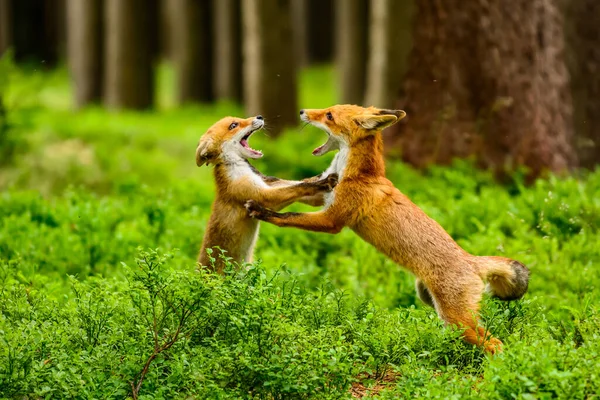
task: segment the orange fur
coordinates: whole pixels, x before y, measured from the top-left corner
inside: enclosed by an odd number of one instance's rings
[[[503,299],[520,298],[527,290],[528,270],[520,263],[507,259],[473,256],[462,249],[437,222],[429,217],[386,179],[381,131],[405,116],[403,111],[384,110],[348,105],[338,105],[326,109],[301,111],[301,119],[326,131],[329,137],[326,144],[316,149],[313,154],[320,155],[335,149],[339,151],[326,173],[338,173],[340,181],[333,192],[325,196],[326,207],[321,211],[310,213],[278,213],[262,207],[260,200],[251,197],[246,207],[250,216],[284,227],[294,227],[319,232],[336,233],[347,226],[397,263],[404,266],[417,276],[417,293],[425,303],[435,307],[438,314],[446,323],[459,326],[464,332],[464,338],[470,343],[484,346],[485,350],[492,353],[500,350],[502,343],[485,332],[477,319],[485,279],[492,293]]]
[[[331,191],[337,182],[336,176],[332,175],[322,179],[309,179],[305,181],[289,181],[263,175],[248,162],[246,158],[257,158],[263,155],[259,152],[248,147],[247,142],[250,135],[263,127],[262,117],[243,119],[231,117],[226,117],[216,123],[202,136],[196,151],[196,165],[214,164],[214,174],[216,185],[216,196],[203,240],[198,260],[200,265],[212,268],[210,257],[206,250],[218,247],[236,262],[251,262],[253,251],[258,235],[258,221],[248,217],[244,208],[244,203],[247,198],[254,198],[270,208],[278,210],[296,201],[314,205],[323,205],[323,192]],[[217,259],[213,266],[221,274],[223,267],[223,261],[215,254]]]

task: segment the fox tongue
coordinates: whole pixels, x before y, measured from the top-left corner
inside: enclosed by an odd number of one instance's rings
[[[257,150],[253,149],[248,145],[247,138],[245,138],[240,141],[240,143],[241,145],[248,150],[257,155],[261,155],[262,157],[262,152]]]
[[[313,150],[312,154],[315,155],[316,155],[322,150],[325,145],[325,144],[322,145]]]

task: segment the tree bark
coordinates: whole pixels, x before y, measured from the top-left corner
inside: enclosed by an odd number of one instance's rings
[[[409,67],[399,105],[409,113],[405,123],[397,124],[389,132],[401,150],[402,157],[411,164],[422,166],[432,163],[448,163],[455,157],[475,157],[482,166],[492,168],[499,173],[512,170],[519,165],[526,165],[532,178],[547,170],[562,171],[577,164],[572,145],[572,111],[568,75],[564,61],[562,20],[552,0],[516,0],[510,3],[488,0],[474,0],[470,2],[455,0],[437,1],[425,0],[417,2],[417,18],[414,25],[414,46],[410,56]]]
[[[382,108],[393,108],[402,79],[406,72],[408,64],[408,56],[412,46],[412,24],[414,5],[412,0],[399,1],[395,0],[371,0],[370,5],[369,52],[367,71],[367,89],[364,103]]]
[[[214,63],[215,85],[216,98],[225,99],[241,102],[242,98],[242,55],[241,20],[241,0],[217,0],[214,5],[214,22],[215,52]]]
[[[574,120],[576,135],[576,147],[582,166],[593,168],[600,163],[600,2],[596,0],[563,0],[566,14],[568,57],[574,108]]]
[[[192,0],[171,0],[170,4],[172,8],[170,13],[173,18],[171,25],[171,35],[172,40],[171,45],[173,57],[177,78],[177,98],[179,103],[200,102],[208,102],[213,100],[212,50],[211,1],[207,0],[202,1]]]
[[[336,44],[337,62],[340,79],[339,86],[340,96],[342,103],[362,104],[364,97],[366,85],[366,75],[368,35],[368,0],[336,0]]]
[[[285,126],[298,124],[296,68],[292,43],[291,18],[291,7],[290,0],[243,0],[242,5],[242,11],[244,30],[244,95],[247,115],[261,114],[265,117],[267,125],[275,134],[279,133]]]
[[[0,56],[2,56],[8,49],[12,47],[13,43],[13,37],[12,33],[13,29],[12,24],[12,0],[0,0]]]
[[[307,66],[309,63],[308,40],[308,25],[307,21],[309,13],[308,6],[308,2],[305,0],[291,0],[292,13],[292,24],[293,44],[295,52],[295,57],[298,66],[303,67]]]
[[[331,62],[334,57],[334,0],[292,0],[292,9],[293,29],[294,39],[293,44],[296,51],[296,58],[299,66],[306,66],[311,64]]]
[[[20,62],[35,62],[44,67],[55,65],[59,58],[61,45],[60,26],[62,17],[64,13],[63,0],[52,1],[48,0],[0,0],[0,22],[2,26],[0,34],[0,50],[9,46],[13,48],[15,61]]]
[[[121,109],[125,108],[138,109],[146,109],[151,107],[153,103],[154,82],[153,71],[153,56],[155,44],[151,43],[153,36],[151,30],[152,10],[148,10],[149,4],[143,0],[105,0],[105,62],[104,97],[105,105],[111,109]]]
[[[102,93],[102,80],[103,76],[102,67],[102,0],[67,0],[67,15],[68,25],[67,42],[68,63],[71,73],[76,107],[79,108],[91,103],[100,102]]]

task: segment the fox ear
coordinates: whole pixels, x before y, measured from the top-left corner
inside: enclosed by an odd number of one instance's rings
[[[213,140],[207,137],[203,137],[200,141],[196,150],[196,163],[198,167],[200,167],[206,164],[207,165],[214,161],[216,153],[213,148]]]
[[[378,113],[380,115],[393,115],[397,117],[398,119],[399,120],[405,117],[406,116],[406,112],[402,110],[396,110],[384,109],[380,109]]]
[[[359,126],[367,130],[375,130],[379,131],[384,129],[396,123],[400,119],[394,115],[377,115],[369,114],[367,115],[361,115],[354,117],[354,122]]]

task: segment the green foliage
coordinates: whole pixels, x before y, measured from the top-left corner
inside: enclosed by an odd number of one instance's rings
[[[195,260],[214,196],[211,169],[195,167],[193,150],[202,132],[223,115],[243,115],[239,106],[229,104],[171,109],[169,93],[160,95],[157,113],[110,113],[94,108],[72,113],[64,69],[48,73],[24,71],[0,63],[11,71],[2,93],[11,128],[23,143],[0,171],[0,357],[0,398],[350,398],[352,387],[365,387],[383,398],[594,398],[599,391],[600,297],[600,170],[573,177],[552,177],[524,187],[517,175],[510,186],[499,186],[487,172],[474,169],[468,162],[457,162],[451,167],[433,167],[421,173],[393,160],[388,163],[388,177],[473,254],[510,256],[524,262],[532,271],[530,290],[522,301],[506,303],[486,298],[481,316],[487,327],[506,344],[504,353],[492,359],[460,339],[459,332],[444,327],[435,314],[416,299],[412,277],[348,230],[333,236],[262,225],[253,265],[228,265],[224,277],[197,270]],[[325,140],[324,133],[308,126],[272,139],[267,131],[252,138],[252,147],[264,149],[265,157],[254,164],[265,173],[286,178],[302,178],[323,171],[333,155],[315,159],[309,152]],[[300,104],[316,108],[334,102],[331,68],[319,68],[304,72]],[[305,211],[312,208],[294,204],[290,210]],[[160,76],[169,78],[170,71],[163,68]]]

